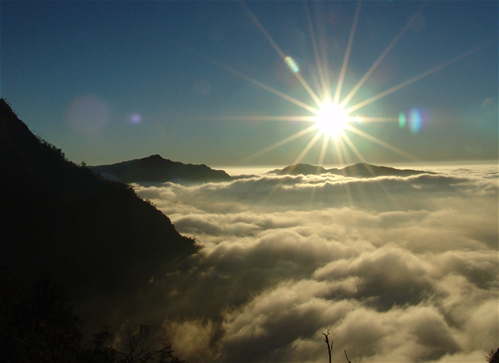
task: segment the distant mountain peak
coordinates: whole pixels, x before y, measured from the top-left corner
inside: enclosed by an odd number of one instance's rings
[[[153,161],[160,162],[167,161],[171,162],[171,160],[170,159],[166,159],[162,157],[162,156],[158,154],[154,154],[144,158],[138,159],[135,160],[144,161]]]
[[[142,159],[138,159],[141,160],[166,160],[163,158],[158,154],[153,154],[155,155],[151,155]]]
[[[158,182],[177,181],[196,182],[227,181],[232,180],[231,176],[222,170],[214,170],[203,164],[199,165],[187,164],[173,161],[169,159],[165,159],[157,154],[140,159],[136,159],[115,164],[95,166],[89,167],[94,171],[108,177],[110,176],[126,183],[139,182]]]
[[[165,159],[158,154],[156,154],[144,158],[123,162],[128,164],[132,163],[136,163],[143,166],[148,167],[160,167],[166,164],[172,163],[172,161],[168,159]],[[121,164],[123,163],[118,163]]]

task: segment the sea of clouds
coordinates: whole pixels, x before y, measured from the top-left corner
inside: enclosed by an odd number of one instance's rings
[[[345,362],[344,349],[353,363],[362,357],[362,362],[485,362],[484,355],[499,346],[498,293],[499,289],[498,226],[498,165],[479,166],[426,168],[434,172],[405,177],[352,178],[334,175],[310,176],[247,175],[226,183],[133,185],[138,195],[151,201],[172,220],[179,232],[194,237],[202,247],[197,255],[192,257],[189,271],[159,279],[169,293],[166,301],[160,304],[167,313],[163,325],[177,355],[191,362],[327,362],[327,351],[323,333],[329,332],[329,340],[334,341],[333,361]]]

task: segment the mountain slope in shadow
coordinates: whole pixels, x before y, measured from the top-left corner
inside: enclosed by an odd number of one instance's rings
[[[332,174],[353,177],[366,177],[389,176],[399,176],[403,177],[425,173],[430,173],[432,172],[406,169],[399,169],[390,167],[373,165],[366,163],[359,163],[339,169],[337,168],[326,169],[320,166],[316,166],[307,164],[297,164],[288,166],[282,169],[278,169],[268,172],[268,174],[289,175],[297,175],[301,174],[306,175]]]
[[[139,182],[156,182],[179,181],[194,182],[229,181],[233,179],[224,171],[212,169],[203,164],[201,165],[185,164],[180,162],[176,162],[163,158],[159,155],[154,155],[144,158],[107,165],[93,166],[89,168],[94,171],[109,178],[115,178],[126,183]]]
[[[153,206],[136,195],[132,188],[125,184],[106,180],[85,167],[81,167],[67,160],[61,150],[35,137],[23,122],[19,120],[5,100],[0,99],[0,188],[1,216],[0,220],[1,240],[1,266],[23,284],[41,277],[46,277],[68,286],[68,292],[87,296],[96,293],[107,293],[125,288],[130,289],[147,284],[153,275],[168,269],[196,252],[198,248],[194,240],[180,235],[167,217]]]

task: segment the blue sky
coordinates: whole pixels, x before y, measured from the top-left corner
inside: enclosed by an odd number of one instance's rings
[[[364,160],[373,164],[446,161],[498,160],[498,3],[494,1],[364,1],[361,6],[340,98],[344,98],[376,61],[416,13],[421,13],[405,31],[351,100],[350,106],[397,86],[441,65],[445,65],[424,77],[357,110],[349,116],[365,117],[364,122],[355,121],[350,124],[357,132],[345,128],[346,138],[331,139],[324,153],[322,137],[310,145],[317,129],[274,148],[268,148],[313,125],[313,121],[299,122],[298,117],[311,116],[310,112],[275,94],[285,94],[313,107],[318,107],[281,56],[291,57],[299,67],[299,75],[320,96],[319,74],[314,51],[314,38],[329,75],[328,87],[333,95],[339,79],[358,3],[353,1],[325,2],[249,1],[242,4],[235,1],[171,2],[153,1],[1,1],[1,94],[36,134],[63,149],[69,159],[93,165],[111,163],[158,154],[173,160],[214,166],[287,165],[299,160],[313,164],[349,163]],[[250,120],[254,116],[286,116],[285,121]],[[367,122],[369,117],[389,118],[390,122]],[[268,38],[283,52],[278,54]]]

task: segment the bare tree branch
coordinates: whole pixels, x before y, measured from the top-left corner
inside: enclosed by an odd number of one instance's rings
[[[328,337],[330,333],[329,328],[328,330],[327,328],[326,333],[322,333],[324,336],[325,337],[324,340],[325,341],[327,346],[329,359],[329,363],[331,363],[331,357],[334,341],[330,343]]]
[[[139,345],[149,334],[149,330],[148,326],[144,325],[140,325],[132,331],[128,331],[125,346],[126,344],[127,349],[127,353],[119,352],[124,358],[124,362],[128,363],[132,362],[150,350],[151,346],[150,344],[147,348],[142,348],[138,352]],[[145,355],[144,358],[146,362],[148,359]]]
[[[347,353],[345,349],[344,352],[346,359],[348,363],[352,363],[351,362],[348,357],[347,354]]]

